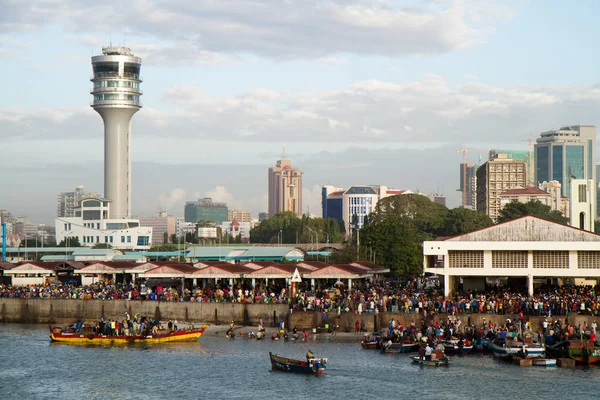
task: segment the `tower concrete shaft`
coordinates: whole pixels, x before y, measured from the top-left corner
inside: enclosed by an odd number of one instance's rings
[[[110,218],[129,218],[131,214],[131,158],[130,154],[131,140],[131,118],[142,106],[140,100],[142,93],[140,87],[141,80],[140,75],[141,59],[131,53],[130,49],[122,47],[109,47],[102,49],[103,55],[92,57],[93,75],[91,79],[93,86],[91,93],[93,97],[92,107],[100,114],[104,122],[105,151],[104,158],[104,196],[111,200],[110,209]]]

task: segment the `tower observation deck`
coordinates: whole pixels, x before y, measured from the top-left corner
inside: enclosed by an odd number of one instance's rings
[[[142,93],[139,85],[142,81],[140,77],[141,59],[133,54],[129,48],[121,47],[104,47],[101,55],[92,57],[93,75],[91,79],[93,86],[91,93],[93,97],[92,108],[99,113],[104,122],[104,196],[111,200],[110,213],[110,219],[127,218],[131,217],[131,159],[130,155],[131,135],[131,118],[142,106],[140,100]]]

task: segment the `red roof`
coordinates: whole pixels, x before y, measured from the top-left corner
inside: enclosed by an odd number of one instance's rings
[[[387,189],[386,194],[397,195],[402,194],[407,191],[405,190],[388,190]]]
[[[337,192],[333,192],[328,195],[329,196],[343,195],[344,193],[344,191],[335,191]]]
[[[552,196],[547,192],[538,188],[532,187],[528,187],[526,188],[518,188],[510,189],[506,191],[501,193],[500,196],[504,196],[525,195]]]

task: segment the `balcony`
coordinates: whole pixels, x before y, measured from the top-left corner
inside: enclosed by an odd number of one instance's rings
[[[142,95],[143,91],[142,90],[138,88],[122,87],[93,87],[90,92],[90,94],[103,93],[109,92],[114,93],[122,93],[120,92],[127,93],[133,93],[138,95]]]
[[[107,79],[122,79],[135,80],[139,82],[143,81],[141,75],[129,73],[125,73],[122,75],[117,74],[119,73],[108,73],[104,72],[102,73],[98,73],[94,75],[90,76],[90,81],[100,80]]]
[[[137,107],[142,108],[142,102],[138,101],[118,99],[113,100],[96,100],[91,102],[89,106],[96,107],[108,106],[119,107],[119,106],[126,107]]]

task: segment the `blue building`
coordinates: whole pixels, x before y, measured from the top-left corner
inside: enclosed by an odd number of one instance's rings
[[[571,198],[571,179],[589,179],[596,182],[596,171],[595,167],[596,153],[595,147],[596,143],[596,127],[589,125],[566,126],[558,130],[543,132],[537,140],[535,146],[535,180],[538,185],[543,182],[555,180],[561,183],[564,196]]]

